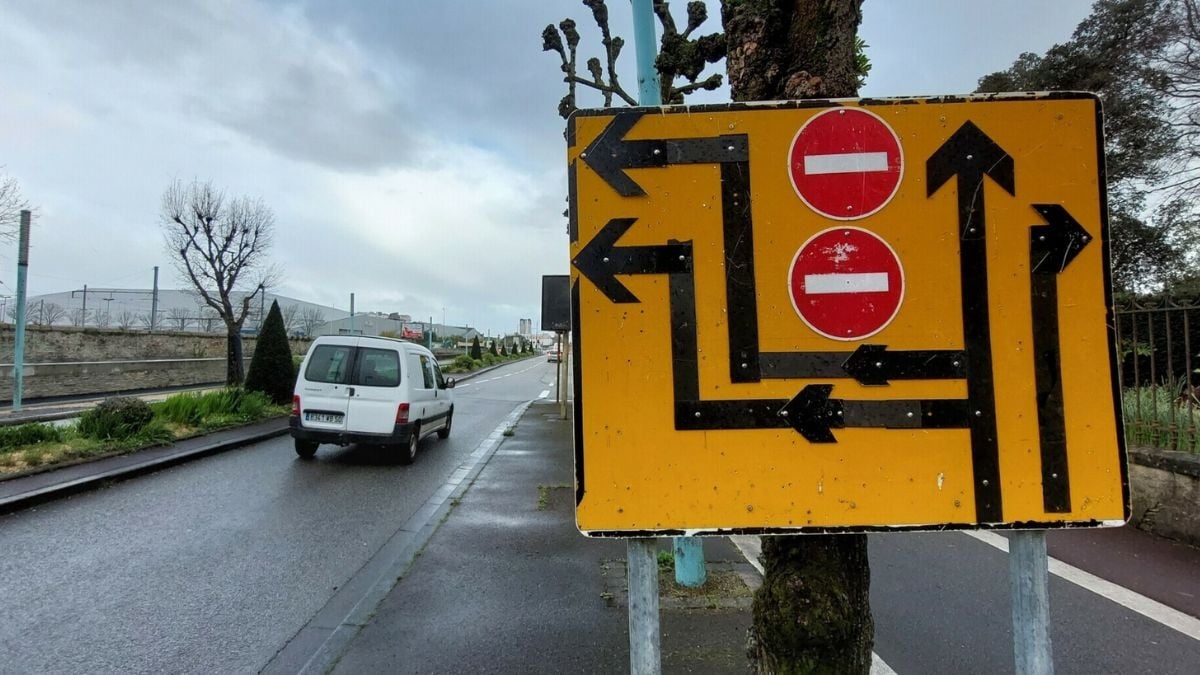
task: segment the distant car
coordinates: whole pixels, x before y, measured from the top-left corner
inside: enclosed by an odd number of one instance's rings
[[[547,357],[547,361],[550,362],[556,363],[560,361],[560,355],[559,351],[555,350],[550,350]]]

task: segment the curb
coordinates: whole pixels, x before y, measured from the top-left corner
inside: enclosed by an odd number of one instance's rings
[[[31,506],[100,487],[107,483],[127,479],[247,445],[288,434],[285,418],[280,428],[249,434],[146,460],[56,484],[34,489],[5,498],[0,498],[0,515],[11,513]]]

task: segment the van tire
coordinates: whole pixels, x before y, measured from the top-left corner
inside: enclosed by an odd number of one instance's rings
[[[448,415],[444,426],[436,432],[439,439],[445,440],[450,436],[453,416],[453,409],[451,409]]]
[[[318,445],[318,443],[311,441],[307,441],[299,439],[294,439],[294,445],[296,454],[303,459],[310,459],[315,455]]]
[[[410,433],[407,443],[401,447],[400,463],[406,465],[412,464],[416,457],[419,441],[419,426],[414,425]]]

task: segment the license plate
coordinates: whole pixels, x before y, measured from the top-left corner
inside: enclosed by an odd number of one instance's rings
[[[325,423],[338,424],[342,422],[343,416],[342,414],[332,413],[322,413],[306,412],[305,417],[306,421]]]

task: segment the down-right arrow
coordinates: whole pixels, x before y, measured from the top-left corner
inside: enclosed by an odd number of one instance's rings
[[[1067,457],[1065,419],[1060,354],[1061,350],[1058,313],[1058,278],[1093,238],[1061,204],[1031,204],[1047,223],[1030,227],[1030,276],[1036,389],[1041,455],[1043,503],[1046,513],[1069,513],[1071,509],[1070,486]]]

